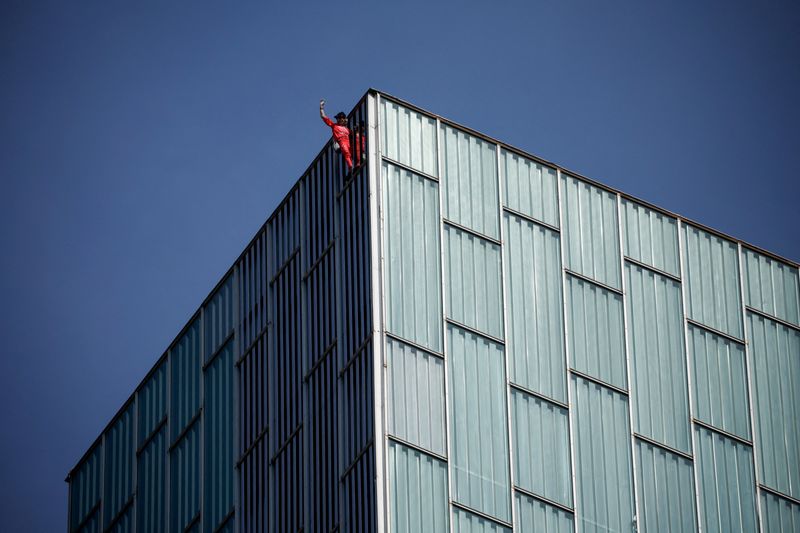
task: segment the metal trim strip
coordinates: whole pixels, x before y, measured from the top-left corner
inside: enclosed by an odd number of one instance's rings
[[[741,444],[745,445],[752,448],[754,446],[753,442],[747,440],[734,434],[718,428],[714,426],[696,418],[692,418],[692,422],[696,425],[719,435],[736,441]]]
[[[381,161],[402,169],[424,178],[430,181],[436,182],[437,184],[441,181],[437,178],[424,172],[399,162],[386,156],[381,154]]]
[[[272,456],[269,461],[269,465],[274,465],[278,458],[287,448],[292,441],[300,432],[303,426],[302,420],[295,428],[287,437],[285,440]]]
[[[301,281],[305,282],[306,280],[322,262],[330,252],[333,249],[336,238],[332,238],[329,242],[319,256],[311,266],[303,273],[301,277]]]
[[[637,439],[645,443],[661,449],[665,451],[673,454],[678,455],[688,460],[693,461],[693,455],[682,451],[660,442],[637,432],[632,432],[632,436]]]
[[[517,492],[523,495],[537,500],[543,503],[559,509],[572,515],[576,514],[575,513],[574,509],[527,490],[521,487],[515,485],[513,488],[515,493]]]
[[[448,464],[448,459],[444,456],[432,451],[426,449],[418,445],[412,443],[387,432],[386,436],[387,440],[403,446],[416,451],[425,455],[443,462]]]
[[[165,414],[161,420],[146,438],[143,442],[138,448],[135,453],[138,462],[138,457],[141,455],[151,442],[163,428],[167,424],[168,418],[168,414]]]
[[[800,333],[800,326],[796,325],[774,316],[757,309],[753,308],[749,306],[745,306],[745,310],[766,319],[793,330]]]
[[[112,531],[119,521],[123,518],[125,514],[128,510],[133,504],[135,500],[136,493],[134,492],[128,499],[126,502],[109,523],[109,525],[104,529],[104,533],[108,533]],[[135,518],[135,512],[134,515]]]
[[[477,231],[442,217],[442,223],[453,228],[466,233],[470,234],[475,237],[494,244],[498,246],[502,246],[502,242],[499,240],[485,235]]]
[[[408,346],[416,350],[421,351],[430,355],[436,357],[440,359],[444,359],[444,354],[435,351],[411,341],[389,331],[385,331],[385,336],[391,340],[399,342]]]
[[[323,352],[312,365],[311,367],[303,377],[303,381],[304,383],[308,382],[309,378],[324,361],[330,355],[337,344],[337,339],[334,338],[332,342],[325,348]]]
[[[367,347],[372,339],[371,333],[368,333],[367,337],[348,360],[339,372],[338,377],[342,378],[347,371],[355,362]]]
[[[758,483],[758,488],[763,491],[770,494],[785,500],[796,505],[800,505],[800,499],[794,497],[772,488],[762,483]]]
[[[627,256],[623,256],[624,261],[653,273],[670,279],[679,283],[681,283],[681,278],[658,268]]]
[[[483,332],[474,328],[461,323],[450,318],[445,318],[445,322],[449,324],[476,335],[481,337],[485,339],[505,347],[505,341]]]
[[[241,455],[237,460],[235,464],[235,468],[239,469],[241,465],[249,456],[255,449],[268,433],[269,426],[266,426],[259,434],[253,442]]]
[[[686,284],[681,281],[681,312],[683,320],[684,353],[687,372],[687,396],[689,401],[690,431],[690,442],[692,450],[692,477],[694,484],[694,492],[693,496],[696,519],[699,528],[701,523],[700,504],[700,485],[696,457],[696,440],[693,422],[695,419],[693,411],[694,407],[693,389],[694,383],[693,365],[690,362],[689,339],[689,333],[688,329],[689,325],[686,309]],[[679,218],[676,224],[678,239],[678,251],[679,273],[682,280],[685,278],[684,268],[683,239],[683,232],[682,223]]]
[[[571,374],[579,377],[613,391],[623,395],[628,398],[630,395],[628,391],[606,382],[600,379],[590,375],[584,373],[573,368],[569,368],[568,371]]]
[[[340,482],[344,482],[344,481],[366,453],[367,453],[374,443],[373,439],[369,439],[371,440],[362,448],[356,456],[347,467],[340,476]]]
[[[639,490],[638,471],[636,461],[634,422],[633,409],[634,397],[631,391],[632,385],[632,367],[628,320],[630,312],[629,307],[629,297],[625,296],[627,292],[627,281],[622,233],[622,199],[618,193],[615,198],[616,208],[616,224],[620,271],[620,284],[622,296],[623,320],[623,341],[625,361],[626,383],[630,393],[627,399],[627,406],[630,452],[633,500],[633,515],[634,528],[638,530],[641,517],[641,508],[639,500]]]
[[[737,272],[739,284],[740,298],[742,332],[742,336],[744,340],[745,362],[745,368],[747,379],[748,406],[750,426],[750,433],[753,439],[752,447],[753,469],[753,480],[755,484],[755,500],[756,520],[758,524],[759,531],[763,532],[764,526],[762,518],[761,500],[759,492],[759,487],[761,484],[759,477],[759,455],[761,450],[755,446],[756,431],[755,416],[753,405],[753,370],[752,355],[748,339],[748,328],[747,311],[744,290],[743,261],[742,252],[742,243],[737,243]]]
[[[594,279],[587,276],[579,273],[567,268],[563,268],[565,273],[571,276],[587,282],[601,288],[614,293],[621,296],[624,296],[623,290],[612,287]]]
[[[235,335],[236,327],[231,331],[226,338],[209,358],[203,365],[201,370],[204,374],[207,370],[214,362],[221,353],[231,344],[233,340]]]
[[[467,512],[506,528],[513,529],[513,524],[497,518],[472,508],[468,506],[453,500],[448,503],[453,507]]]
[[[567,271],[565,267],[565,260],[563,234],[559,234],[559,265],[561,281],[561,301],[563,330],[565,372],[565,380],[568,409],[568,432],[570,460],[571,491],[572,501],[577,513],[577,495],[576,468],[575,463],[576,457],[573,431],[574,423],[572,395],[572,387],[570,371],[571,366],[568,315],[567,311],[566,296]],[[556,176],[558,217],[559,226],[563,227],[562,181],[560,169],[556,169]],[[576,519],[573,523],[573,530],[577,532],[577,522]]]
[[[100,509],[101,505],[101,499],[98,499],[97,501],[84,518],[73,531],[76,532],[80,532],[88,523]]]
[[[236,506],[234,505],[228,513],[216,527],[214,528],[213,533],[219,533],[235,515],[235,510]]]
[[[272,277],[269,282],[270,286],[274,284],[280,276],[288,267],[291,262],[299,255],[301,248],[300,246],[297,246],[291,253],[288,258],[284,261],[276,272]]]
[[[740,339],[697,321],[687,317],[685,319],[686,323],[695,327],[705,330],[705,331],[726,339],[730,341],[744,346],[747,343],[744,340]]]
[[[168,455],[180,444],[182,440],[193,427],[201,418],[204,408],[205,407],[201,405],[197,412],[187,424],[178,436],[169,447],[167,451]]]
[[[561,230],[557,227],[536,219],[530,216],[506,206],[503,206],[502,209],[503,213],[510,214],[518,218],[534,224],[560,234]]]
[[[570,409],[568,405],[552,398],[550,398],[540,393],[534,391],[516,383],[509,381],[509,386],[510,388],[527,395],[544,401],[561,408],[566,410]]]

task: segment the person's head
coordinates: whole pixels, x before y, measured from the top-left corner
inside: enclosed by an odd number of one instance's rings
[[[335,117],[339,125],[346,125],[347,123],[347,117],[345,113],[341,112],[340,112],[335,115]]]

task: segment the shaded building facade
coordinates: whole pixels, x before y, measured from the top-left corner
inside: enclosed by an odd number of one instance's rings
[[[69,531],[276,531],[546,531],[799,531],[800,527],[800,283],[797,264],[632,197],[378,91],[369,90],[350,114],[350,125],[366,124],[362,158],[349,173],[329,141],[104,431],[69,474]]]

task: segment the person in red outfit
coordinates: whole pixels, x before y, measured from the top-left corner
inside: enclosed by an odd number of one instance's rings
[[[354,142],[355,140],[355,164],[360,166],[366,158],[366,135],[363,121],[362,120],[355,129]]]
[[[321,100],[319,109],[322,120],[331,128],[334,140],[338,145],[344,158],[349,170],[353,168],[353,163],[350,144],[350,131],[347,126],[347,116],[342,112],[337,113],[335,117],[337,121],[336,124],[326,116],[324,110],[325,100]]]

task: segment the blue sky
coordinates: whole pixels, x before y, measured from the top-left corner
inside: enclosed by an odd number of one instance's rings
[[[800,12],[795,2],[638,2],[554,1],[455,3],[423,2],[283,2],[38,2],[6,0],[0,4],[0,362],[0,513],[5,531],[51,532],[65,529],[67,498],[64,476],[110,419],[330,135],[317,116],[318,99],[327,98],[329,111],[348,110],[369,87],[375,87],[629,193],[794,260],[800,260],[797,230],[800,165],[800,59]]]

